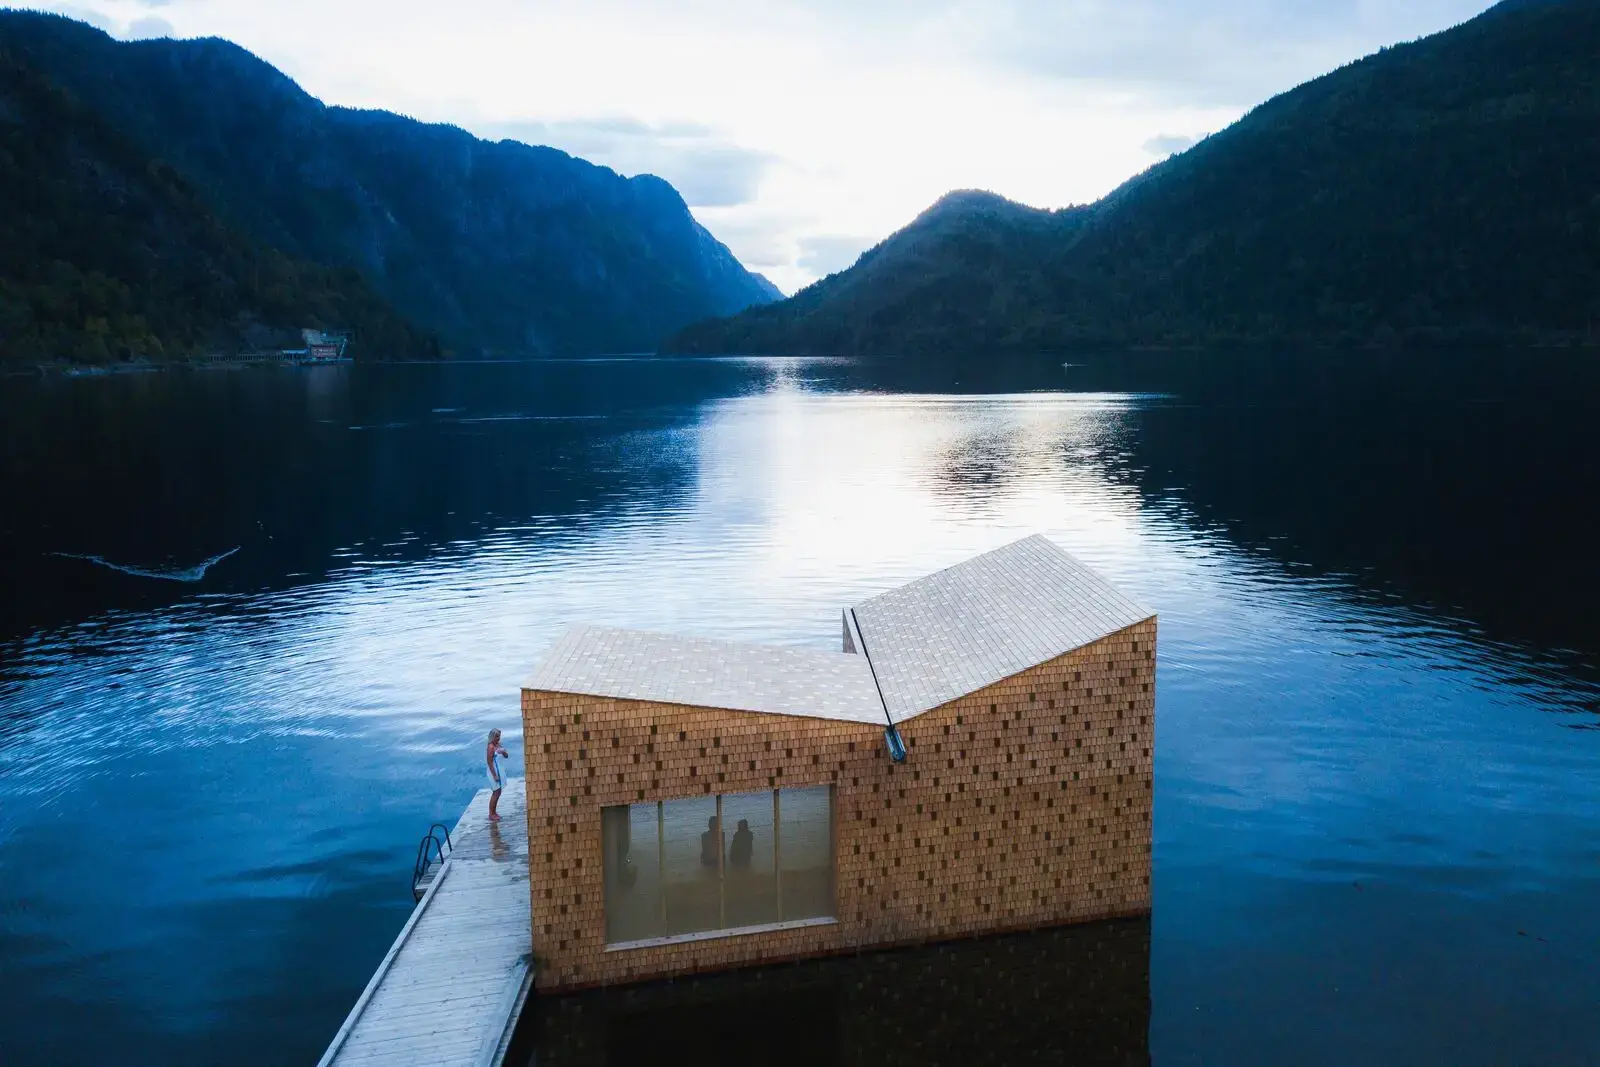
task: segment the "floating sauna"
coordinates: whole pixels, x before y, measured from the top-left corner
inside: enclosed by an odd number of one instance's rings
[[[571,629],[551,648],[522,692],[532,928],[537,988],[560,991],[833,953],[1142,914],[1150,908],[1156,617],[1051,542],[1035,535],[869,599],[843,612],[843,650],[837,653],[585,626]]]

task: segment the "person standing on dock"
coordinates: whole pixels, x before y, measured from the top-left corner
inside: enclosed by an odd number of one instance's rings
[[[497,806],[504,784],[504,777],[502,761],[507,757],[507,751],[500,745],[501,729],[492,729],[488,735],[486,750],[486,764],[492,792],[489,803],[489,819],[491,823],[501,821],[497,811]]]

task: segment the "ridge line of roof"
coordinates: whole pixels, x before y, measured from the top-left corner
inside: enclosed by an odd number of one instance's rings
[[[843,611],[859,648],[849,651],[582,623],[570,624],[552,643],[524,685],[525,689],[788,717],[896,725],[1159,615],[1041,533],[1033,533],[878,593]]]
[[[1151,618],[1157,614],[1045,536],[1036,532],[862,600],[853,609],[862,638],[873,642],[875,669],[893,720],[899,722]]]

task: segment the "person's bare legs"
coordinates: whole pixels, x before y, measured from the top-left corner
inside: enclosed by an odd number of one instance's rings
[[[501,789],[494,789],[491,794],[491,798],[489,802],[489,822],[495,822],[500,821],[500,817],[497,813],[497,806],[501,793]]]

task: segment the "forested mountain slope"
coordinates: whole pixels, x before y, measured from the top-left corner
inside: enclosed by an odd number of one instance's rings
[[[688,328],[667,344],[669,351],[771,353],[891,353],[932,350],[1068,350],[1089,346],[1273,343],[1353,344],[1562,343],[1600,341],[1600,5],[1590,0],[1514,0],[1449,31],[1375,54],[1273,99],[1189,151],[1157,165],[1093,205],[1049,213],[978,194],[953,194],[856,263],[783,302]]]
[[[65,360],[99,363],[121,358],[167,359],[295,344],[301,327],[352,328],[360,339],[356,352],[375,358],[425,358],[439,354],[435,338],[405,321],[352,270],[336,270],[289,257],[216,220],[186,181],[0,48],[0,363],[35,363]]]
[[[653,349],[670,331],[707,316],[731,313],[780,296],[766,280],[749,272],[695,220],[670,184],[649,175],[627,178],[554,149],[481,140],[455,127],[425,124],[393,114],[325,106],[276,69],[235,45],[217,39],[119,42],[91,27],[58,16],[0,11],[0,46],[72,96],[152,157],[171,165],[219,219],[269,247],[328,266],[356,268],[377,292],[460,351],[511,355]]]

